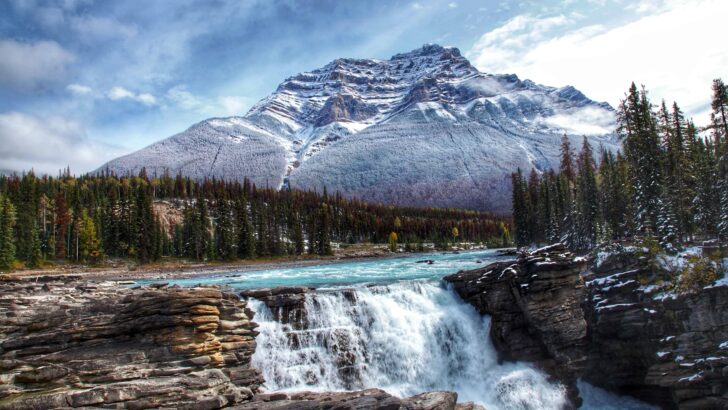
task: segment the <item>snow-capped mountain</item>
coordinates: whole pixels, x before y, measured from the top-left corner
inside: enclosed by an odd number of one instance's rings
[[[182,173],[191,177],[248,178],[260,186],[280,186],[286,183],[301,189],[327,189],[368,200],[402,205],[459,207],[506,212],[510,207],[510,173],[518,167],[528,171],[532,168],[543,171],[557,166],[560,137],[566,132],[570,135],[574,147],[580,147],[582,135],[587,135],[591,143],[612,149],[619,145],[613,133],[615,112],[608,104],[594,102],[572,87],[555,88],[539,85],[516,76],[480,73],[456,48],[426,45],[419,49],[396,55],[388,60],[360,59],[338,59],[321,68],[285,79],[274,93],[259,102],[243,117],[215,118],[203,121],[183,132],[108,163],[101,168],[120,174],[135,173],[145,166],[150,173]]]

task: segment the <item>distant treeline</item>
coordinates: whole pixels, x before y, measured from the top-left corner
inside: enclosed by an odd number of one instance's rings
[[[687,121],[676,102],[670,108],[664,102],[657,108],[652,105],[645,90],[640,90],[633,84],[618,109],[618,134],[622,139],[624,152],[613,153],[602,149],[600,164],[596,164],[592,149],[585,139],[580,152],[574,155],[567,139],[562,142],[560,168],[558,172],[551,170],[540,175],[533,169],[527,179],[520,169],[512,175],[513,191],[513,212],[516,242],[520,245],[561,241],[578,250],[589,249],[602,242],[639,236],[656,238],[667,249],[673,249],[684,241],[702,237],[728,237],[728,90],[720,78],[713,81],[712,120],[702,137],[691,119]]]
[[[370,204],[336,194],[258,188],[247,180],[242,182],[211,179],[199,182],[182,176],[149,177],[143,169],[138,176],[119,177],[111,175],[72,177],[67,169],[59,177],[37,176],[32,173],[0,177],[0,269],[7,269],[20,264],[30,267],[41,266],[45,260],[66,260],[97,264],[106,257],[133,258],[144,264],[168,256],[198,260],[230,260],[310,253],[324,255],[332,254],[332,241],[352,244],[362,242],[387,243],[394,231],[399,242],[414,245],[426,241],[438,243],[461,241],[509,244],[509,219],[468,210],[407,208]],[[159,214],[159,201],[167,202],[166,210],[177,210],[178,218]]]

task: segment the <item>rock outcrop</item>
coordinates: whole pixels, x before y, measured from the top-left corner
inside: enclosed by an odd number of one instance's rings
[[[587,325],[581,305],[586,293],[580,273],[586,268],[586,259],[576,259],[562,244],[540,249],[532,253],[522,253],[516,260],[491,264],[483,268],[459,273],[445,277],[445,281],[451,283],[462,298],[476,307],[481,314],[491,315],[491,338],[502,360],[520,360],[534,362],[564,383],[574,404],[581,404],[576,387],[576,375],[580,374],[586,362],[586,347]]]
[[[245,298],[254,298],[261,301],[271,310],[275,320],[283,324],[290,324],[296,329],[300,330],[305,328],[308,320],[307,311],[304,306],[306,295],[312,292],[312,289],[304,286],[282,286],[282,287],[245,290],[240,294]]]
[[[674,274],[659,266],[651,266],[646,257],[636,248],[610,251],[585,277],[588,294],[584,309],[589,327],[589,342],[588,363],[583,373],[585,379],[595,384],[621,393],[633,395],[666,408],[695,409],[728,409],[728,286],[709,286],[692,292],[676,293],[670,290],[669,276]]]
[[[454,392],[431,392],[403,399],[377,389],[348,392],[263,393],[260,387],[264,381],[260,371],[251,366],[251,357],[256,348],[257,324],[252,321],[254,314],[236,294],[214,286],[182,287],[159,285],[131,288],[115,282],[87,282],[76,276],[63,278],[47,278],[31,281],[0,278],[0,409],[97,408],[146,408],[215,409],[223,407],[241,409],[330,409],[485,410],[471,403],[456,404],[457,396]],[[264,301],[288,323],[304,326],[306,318],[299,316],[308,288],[289,287],[245,292]]]
[[[179,408],[217,408],[250,400],[263,380],[260,372],[249,365],[255,348],[256,324],[251,321],[253,314],[237,296],[214,287],[179,288],[162,286],[130,288],[113,283],[91,283],[74,280],[67,282],[53,280],[46,282],[0,281],[0,409],[39,409],[63,407],[128,408],[174,407]]]
[[[639,250],[622,248],[608,252],[588,271],[585,259],[574,257],[559,244],[529,253],[521,253],[517,260],[496,263],[480,269],[455,274],[445,278],[463,298],[481,312],[492,316],[491,337],[503,360],[525,360],[534,362],[566,385],[574,404],[580,404],[573,381],[580,377],[596,385],[668,408],[693,409],[728,409],[728,286],[708,286],[693,292],[675,294],[664,279],[674,273],[649,262]]]

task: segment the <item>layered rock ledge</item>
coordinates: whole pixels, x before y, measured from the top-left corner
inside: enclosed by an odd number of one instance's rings
[[[694,292],[680,293],[664,292],[655,270],[644,258],[634,252],[618,251],[589,270],[586,259],[573,256],[560,244],[521,254],[518,258],[446,277],[461,297],[483,313],[492,316],[491,337],[503,360],[525,360],[534,362],[567,386],[574,406],[581,404],[574,380],[580,378],[621,394],[629,394],[665,408],[696,409],[728,409],[728,286],[709,286]]]
[[[472,403],[457,404],[457,395],[452,392],[431,392],[408,398],[399,398],[377,389],[349,392],[332,392],[264,393],[261,386],[264,382],[261,372],[250,365],[256,347],[257,325],[253,320],[254,312],[235,293],[214,286],[182,287],[159,285],[132,288],[115,282],[89,282],[76,276],[63,279],[57,277],[34,280],[17,280],[0,277],[0,409],[99,408],[142,409],[146,408],[215,409],[225,407],[243,409],[322,409],[483,410]],[[301,310],[305,287],[260,291],[257,296],[273,305],[289,308],[290,318],[301,321],[294,313]]]
[[[167,407],[188,408],[216,408],[249,400],[263,381],[260,372],[249,365],[255,348],[256,324],[251,321],[253,314],[237,296],[211,287],[181,288],[157,287],[129,288],[112,283],[7,281],[0,284],[0,409],[75,407],[85,406],[139,408]]]

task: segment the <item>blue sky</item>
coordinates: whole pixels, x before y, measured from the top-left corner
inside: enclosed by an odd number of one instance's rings
[[[383,58],[430,43],[457,46],[482,72],[511,73],[551,86],[574,85],[591,98],[616,104],[631,80],[645,84],[655,98],[677,99],[699,123],[705,123],[711,78],[728,75],[728,44],[709,37],[724,36],[722,19],[728,14],[728,2],[717,0],[608,0],[494,1],[453,0],[433,1],[330,1],[226,0],[202,1],[0,0],[0,169],[54,171],[70,163],[74,172],[87,172],[118,155],[127,153],[183,130],[195,122],[214,116],[243,115],[251,105],[268,94],[286,77],[321,66],[338,57]]]

